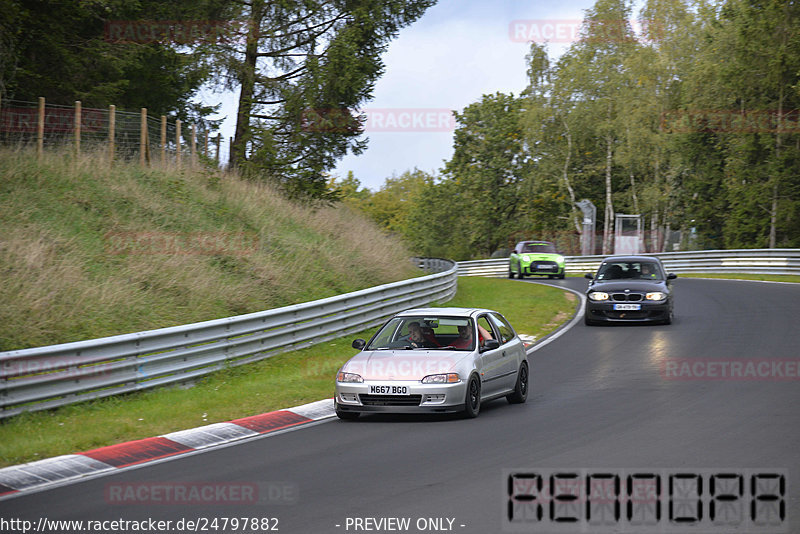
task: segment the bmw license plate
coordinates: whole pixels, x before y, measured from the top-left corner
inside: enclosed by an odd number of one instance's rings
[[[390,385],[369,385],[369,393],[372,394],[397,395],[409,395],[408,386]]]
[[[616,311],[638,311],[642,308],[640,304],[614,304],[613,309]]]

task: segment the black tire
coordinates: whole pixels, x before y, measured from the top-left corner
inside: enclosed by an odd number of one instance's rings
[[[565,279],[565,273],[563,273],[558,276],[558,279]]]
[[[359,412],[354,412],[342,411],[336,408],[335,412],[338,418],[342,420],[355,420],[359,418],[360,414]]]
[[[508,277],[509,279],[513,279],[514,277],[514,273],[509,266]]]
[[[526,402],[529,388],[529,370],[527,361],[523,361],[518,372],[518,376],[513,393],[506,396],[507,401],[512,404],[521,404]]]
[[[663,324],[666,325],[671,325],[673,320],[673,311],[671,310],[670,309],[665,320],[664,318]]]
[[[468,418],[473,418],[477,417],[480,411],[481,403],[480,395],[481,387],[479,379],[476,375],[472,375],[468,381],[466,390],[464,415]]]

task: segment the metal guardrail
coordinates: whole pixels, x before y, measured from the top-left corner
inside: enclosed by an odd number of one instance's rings
[[[217,320],[97,339],[0,353],[0,418],[163,385],[188,381],[226,367],[242,365],[360,331],[380,324],[397,312],[435,302],[449,301],[456,292],[457,268],[452,260],[415,259],[418,266],[434,274],[305,303]]]
[[[720,250],[643,254],[660,258],[669,272],[682,273],[740,273],[763,274],[800,274],[800,249],[740,249],[736,250]],[[458,276],[480,276],[505,277],[508,273],[508,258],[458,262]],[[577,274],[596,271],[604,256],[565,256],[565,269],[568,274]]]

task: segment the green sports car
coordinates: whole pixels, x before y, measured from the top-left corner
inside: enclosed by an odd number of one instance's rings
[[[509,265],[508,276],[513,279],[515,275],[520,279],[527,275],[545,276],[563,279],[565,275],[565,261],[563,256],[558,253],[552,243],[544,241],[521,241],[516,245],[509,258]]]

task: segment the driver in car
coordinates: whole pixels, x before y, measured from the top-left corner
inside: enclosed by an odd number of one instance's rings
[[[428,348],[439,347],[441,346],[436,340],[434,336],[430,334],[426,335],[422,330],[419,323],[415,321],[409,323],[408,327],[409,335],[408,340],[412,347],[419,348],[424,347]]]

